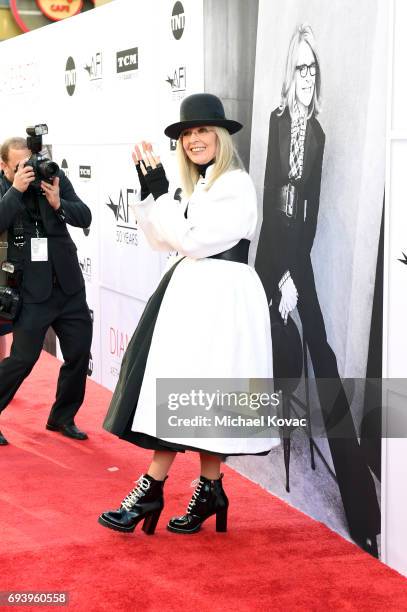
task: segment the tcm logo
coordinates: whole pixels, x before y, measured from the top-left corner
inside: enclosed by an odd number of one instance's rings
[[[91,166],[86,165],[80,165],[79,168],[79,178],[84,179],[91,179]]]
[[[82,271],[82,274],[88,278],[90,278],[92,274],[92,265],[91,258],[87,257],[80,257],[82,258],[78,258],[79,264]]]
[[[65,84],[68,95],[71,96],[74,94],[76,86],[76,70],[75,63],[72,57],[70,56],[67,61],[65,71]]]
[[[129,341],[128,334],[122,331],[117,328],[110,327],[109,334],[109,344],[110,354],[120,359],[122,358],[124,353],[127,348]]]
[[[177,140],[175,139],[170,139],[170,151],[175,151],[177,147]]]
[[[61,168],[64,172],[67,177],[69,178],[69,170],[67,160],[64,158],[61,163]]]
[[[125,189],[120,189],[118,198],[114,201],[109,195],[109,201],[105,203],[113,213],[116,220],[116,243],[134,246],[138,246],[138,240],[137,225],[131,209],[131,205],[135,205],[137,201],[136,197],[137,189],[127,188]]]
[[[185,23],[185,14],[183,6],[181,2],[177,1],[174,5],[171,18],[171,26],[173,35],[176,40],[179,40],[182,36],[184,31]]]
[[[116,69],[118,74],[138,70],[138,47],[135,48],[129,49],[122,51],[116,53],[117,60],[117,64]]]
[[[102,52],[96,52],[94,56],[92,56],[91,61],[83,67],[88,74],[90,81],[93,81],[102,79]]]
[[[186,89],[186,66],[180,66],[174,70],[171,76],[168,76],[166,80],[170,85],[173,92],[184,92]]]

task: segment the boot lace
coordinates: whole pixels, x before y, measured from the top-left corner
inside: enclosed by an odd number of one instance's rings
[[[122,507],[129,511],[131,508],[133,506],[139,501],[141,497],[143,497],[150,487],[150,481],[142,474],[137,481],[137,485],[126,497],[121,504]]]
[[[191,487],[195,486],[196,487],[191,499],[188,505],[187,510],[187,514],[191,513],[194,507],[197,502],[203,483],[204,484],[203,480],[199,479],[195,479],[191,484]]]

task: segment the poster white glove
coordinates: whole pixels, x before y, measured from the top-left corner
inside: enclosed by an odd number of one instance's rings
[[[279,311],[285,323],[287,322],[288,314],[296,308],[298,299],[298,293],[294,283],[291,277],[289,277],[285,281],[280,290],[281,292],[281,298],[279,307]]]

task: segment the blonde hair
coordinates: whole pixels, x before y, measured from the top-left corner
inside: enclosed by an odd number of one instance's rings
[[[216,126],[211,126],[217,137],[217,147],[213,171],[204,189],[208,190],[219,177],[224,173],[230,170],[237,169],[245,169],[236,150],[229,132],[224,128]],[[187,156],[184,150],[181,136],[177,142],[176,153],[179,167],[182,189],[185,196],[190,197],[199,178],[199,173],[197,167]]]
[[[321,73],[319,56],[316,47],[314,35],[311,26],[307,24],[300,24],[296,29],[290,41],[286,63],[285,74],[281,95],[280,110],[282,115],[287,105],[292,116],[296,97],[295,90],[295,78],[299,52],[299,46],[302,41],[306,42],[309,46],[315,58],[316,70],[314,91],[311,103],[309,107],[308,118],[313,115],[317,116],[321,109]]]

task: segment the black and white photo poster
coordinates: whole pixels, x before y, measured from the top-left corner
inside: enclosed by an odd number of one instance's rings
[[[293,437],[288,454],[287,443],[271,452],[266,461],[242,459],[232,461],[234,465],[278,495],[345,535],[376,556],[380,547],[380,470],[374,469],[380,461],[380,438],[375,440],[376,448],[368,451],[359,441],[364,414],[363,396],[340,379],[365,379],[375,351],[381,354],[381,342],[375,346],[371,331],[374,298],[383,279],[376,277],[385,188],[386,87],[387,73],[387,3],[365,0],[356,5],[346,0],[330,2],[293,0],[283,3],[259,1],[250,158],[250,172],[256,184],[262,221],[255,265],[275,310],[283,320],[292,316],[306,345],[310,403],[328,433],[314,441],[312,460],[307,437]],[[305,390],[302,382],[296,392],[300,400],[291,407],[300,412],[305,409]],[[331,425],[341,421],[341,437],[328,435]],[[290,493],[287,492],[283,455],[290,470]],[[330,379],[334,390],[327,391],[321,379]],[[370,377],[380,377],[382,372],[369,370]]]

